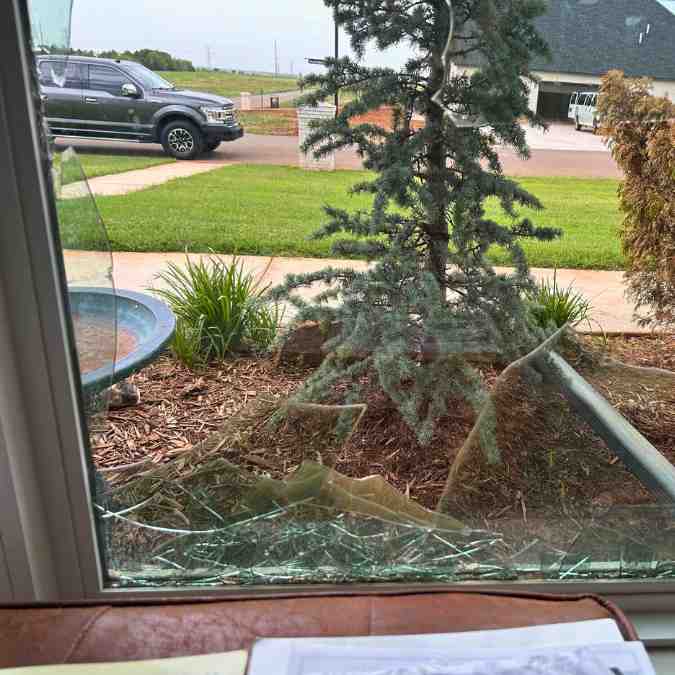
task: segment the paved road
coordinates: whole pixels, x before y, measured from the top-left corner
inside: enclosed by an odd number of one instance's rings
[[[506,173],[513,176],[570,176],[584,178],[620,178],[621,174],[607,150],[533,149],[530,160],[522,160],[509,150],[500,152]],[[216,152],[202,158],[200,162],[293,165],[298,164],[298,138],[292,137],[249,135],[234,143],[223,143]],[[57,149],[64,149],[71,143],[78,152],[146,156],[162,156],[163,152],[159,145],[153,145],[72,139],[57,139]],[[352,149],[339,152],[337,163],[338,169],[358,169],[362,166],[360,158]]]

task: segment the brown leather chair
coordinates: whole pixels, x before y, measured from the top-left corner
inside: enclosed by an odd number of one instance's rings
[[[635,631],[621,611],[610,603],[594,596],[558,596],[526,593],[434,592],[421,591],[417,593],[383,593],[364,595],[337,595],[181,603],[156,601],[140,604],[9,607],[0,607],[0,667],[17,667],[49,664],[115,662],[197,655],[249,648],[257,637],[396,635],[504,628],[608,618],[615,620],[626,640],[637,640]]]

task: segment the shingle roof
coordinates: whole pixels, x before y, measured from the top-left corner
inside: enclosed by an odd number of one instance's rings
[[[537,20],[537,26],[542,36],[548,42],[552,57],[550,62],[538,59],[532,62],[532,69],[538,71],[601,75],[612,69],[621,69],[628,76],[648,76],[655,79],[675,80],[675,15],[656,0],[548,0],[549,7],[547,12]]]

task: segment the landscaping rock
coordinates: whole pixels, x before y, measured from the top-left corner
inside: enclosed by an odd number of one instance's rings
[[[325,345],[327,341],[337,336],[340,330],[339,321],[327,326],[314,321],[306,321],[297,325],[288,335],[279,349],[276,356],[276,364],[297,363],[311,367],[318,367],[328,354]],[[412,347],[409,356],[426,364],[435,361],[439,355],[437,342],[430,338],[423,343]],[[481,366],[495,365],[501,361],[498,353],[485,351],[464,352],[463,357],[470,363]],[[355,360],[366,358],[368,354],[352,354]]]
[[[325,326],[315,321],[306,321],[299,324],[290,332],[277,352],[276,359],[277,365],[287,363],[301,363],[307,366],[316,367],[322,363],[327,354],[324,348],[325,343],[337,335],[339,330],[339,325]]]
[[[128,382],[119,382],[103,392],[102,396],[104,404],[109,410],[119,409],[138,406],[141,401],[140,391],[137,386]]]

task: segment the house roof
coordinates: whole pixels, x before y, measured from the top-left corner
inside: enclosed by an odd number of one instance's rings
[[[675,14],[658,0],[548,0],[548,11],[536,20],[537,27],[544,39],[548,42],[552,57],[550,61],[537,59],[532,62],[532,69],[538,71],[571,73],[600,76],[612,69],[622,70],[628,76],[645,76],[662,80],[675,80]]]

